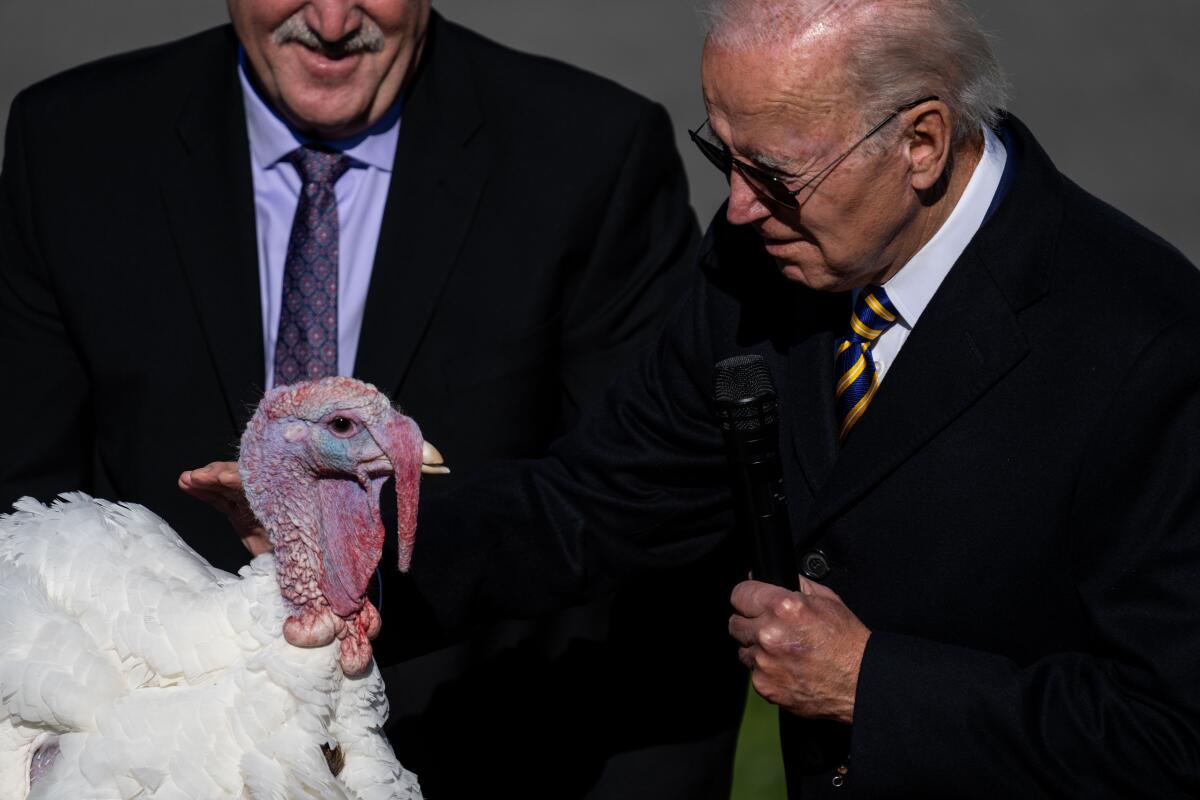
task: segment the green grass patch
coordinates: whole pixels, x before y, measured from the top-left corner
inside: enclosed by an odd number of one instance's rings
[[[734,767],[734,782],[731,800],[785,800],[786,793],[776,707],[763,700],[753,689],[749,688],[745,712],[739,734]]]

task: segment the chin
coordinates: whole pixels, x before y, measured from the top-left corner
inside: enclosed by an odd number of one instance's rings
[[[812,282],[808,273],[802,267],[792,264],[784,263],[776,260],[777,265],[784,277],[791,281],[813,288]]]
[[[350,136],[369,125],[369,104],[354,98],[346,98],[343,92],[336,91],[307,89],[299,92],[294,102],[286,97],[287,115],[297,129],[324,139],[336,139]]]
[[[278,75],[278,99],[285,115],[293,125],[306,133],[314,133],[323,138],[340,138],[352,134],[367,125],[374,98],[378,91],[380,80],[359,60],[356,64],[335,64],[345,72],[341,74],[315,72],[305,69],[303,64],[290,63]],[[298,55],[306,55],[306,51],[300,51]]]
[[[784,277],[791,281],[818,291],[838,291],[842,289],[843,278],[830,272],[826,267],[804,263],[798,263],[776,258],[776,263]]]

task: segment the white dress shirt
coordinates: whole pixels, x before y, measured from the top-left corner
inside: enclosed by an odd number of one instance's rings
[[[916,323],[948,273],[981,226],[1000,183],[1008,157],[1004,145],[990,129],[984,128],[984,151],[963,193],[950,215],[933,237],[883,286],[900,319],[880,336],[872,349],[877,378],[882,381]]]

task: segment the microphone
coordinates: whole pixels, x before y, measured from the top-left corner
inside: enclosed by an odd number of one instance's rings
[[[749,544],[754,579],[796,591],[799,583],[779,456],[779,433],[777,397],[772,376],[762,356],[750,354],[725,359],[715,365],[714,400],[724,439],[731,473],[738,529]]]

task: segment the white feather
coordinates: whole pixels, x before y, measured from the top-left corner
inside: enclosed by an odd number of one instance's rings
[[[110,503],[73,492],[48,507],[26,497],[0,525],[0,797],[84,800],[123,798],[247,798],[376,800],[421,797],[415,776],[400,766],[381,732],[387,713],[382,681],[374,664],[364,676],[347,679],[337,663],[337,642],[321,648],[296,648],[281,637],[286,612],[277,586],[273,556],[260,556],[234,576],[209,566],[159,518],[141,506]],[[37,747],[55,741],[61,751],[50,770],[30,788],[29,767]],[[320,747],[330,741],[342,748],[345,767],[333,777]]]

